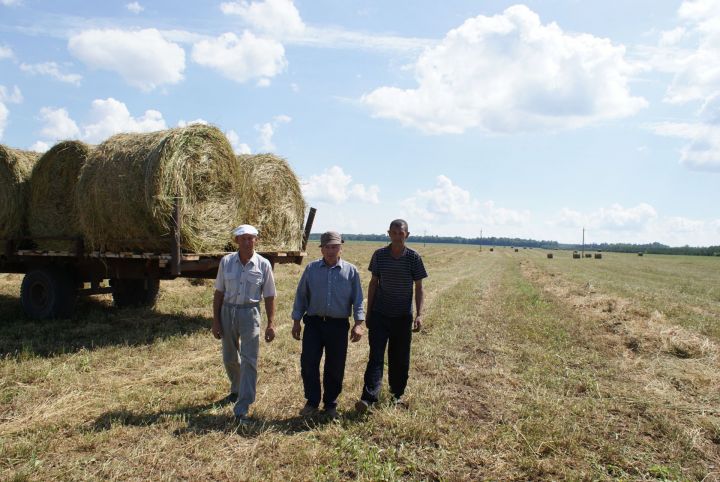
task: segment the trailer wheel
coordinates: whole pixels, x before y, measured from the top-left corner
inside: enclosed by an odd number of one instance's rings
[[[70,274],[57,269],[40,269],[28,272],[24,277],[21,286],[21,302],[23,309],[27,316],[34,319],[67,318],[72,314],[77,296],[77,285]]]
[[[131,307],[151,307],[155,305],[159,290],[159,280],[155,279],[111,279],[110,282],[115,306],[120,308]]]

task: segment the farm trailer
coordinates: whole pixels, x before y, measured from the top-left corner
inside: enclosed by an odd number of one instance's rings
[[[86,251],[82,238],[43,238],[48,239],[72,241],[75,249],[68,251],[46,251],[34,249],[35,244],[40,238],[25,238],[5,240],[5,249],[0,255],[0,273],[24,273],[20,294],[21,305],[26,315],[34,319],[58,318],[69,317],[72,313],[78,296],[111,293],[117,307],[154,305],[159,289],[160,280],[170,280],[180,277],[214,279],[221,259],[226,253],[198,254],[181,252],[180,226],[181,218],[176,204],[169,241],[169,253],[112,252]],[[258,252],[273,264],[300,263],[307,254],[305,250],[316,212],[315,208],[310,208],[305,224],[301,251],[290,251]],[[109,286],[101,286],[106,279]]]

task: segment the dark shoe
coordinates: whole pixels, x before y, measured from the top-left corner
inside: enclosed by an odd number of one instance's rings
[[[306,403],[304,407],[300,410],[299,415],[302,417],[310,417],[318,414],[319,410],[318,408],[308,403]]]
[[[247,414],[244,414],[240,415],[235,415],[234,418],[236,424],[241,425],[247,425],[251,423],[252,421],[248,415]]]
[[[339,414],[336,408],[337,407],[326,407],[323,413],[325,417],[331,420],[333,420],[339,418]]]
[[[217,402],[218,405],[227,405],[236,403],[238,398],[238,394],[236,393],[229,393],[227,396]]]
[[[355,410],[360,414],[367,412],[370,406],[370,404],[366,401],[362,399],[359,399],[355,404]]]
[[[409,409],[409,403],[403,398],[394,398],[392,401],[393,406],[400,409]]]

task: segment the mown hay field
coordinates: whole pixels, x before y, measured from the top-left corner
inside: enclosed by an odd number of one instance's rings
[[[350,346],[339,420],[331,422],[296,417],[303,404],[299,367],[300,344],[290,337],[292,297],[302,266],[278,266],[278,337],[272,344],[262,344],[257,402],[251,412],[257,422],[244,429],[233,424],[231,409],[214,405],[228,390],[217,341],[210,336],[212,286],[180,280],[164,283],[156,309],[112,309],[109,297],[97,297],[82,303],[73,319],[33,323],[23,319],[18,302],[19,275],[0,276],[0,480],[325,480],[348,479],[373,480],[720,480],[720,259],[604,253],[602,259],[573,259],[570,252],[556,251],[550,260],[545,251],[416,244],[427,265],[425,329],[414,337],[407,410],[382,404],[367,415],[357,416],[351,407],[360,393],[368,340]],[[368,285],[367,263],[377,243],[346,243],[344,257],[359,266]],[[311,257],[320,255],[313,245]]]

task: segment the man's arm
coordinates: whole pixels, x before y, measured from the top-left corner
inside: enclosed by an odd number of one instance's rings
[[[359,273],[356,270],[352,281],[353,312],[355,323],[351,331],[350,338],[351,342],[356,342],[361,339],[363,332],[362,324],[365,318],[365,314],[363,308],[363,298],[361,282]]]
[[[308,263],[301,277],[297,287],[291,316],[293,320],[293,325],[291,331],[293,338],[300,341],[302,331],[301,320],[307,309],[309,302],[308,278],[310,266]]]
[[[419,331],[422,327],[422,316],[424,300],[424,295],[423,290],[422,279],[415,281],[415,296],[416,314],[415,319],[413,325],[413,331]]]
[[[368,287],[367,307],[366,314],[366,320],[368,319],[372,312],[373,305],[377,287],[379,283],[379,277],[373,274]]]
[[[223,335],[221,320],[221,309],[224,298],[224,292],[220,291],[216,289],[214,292],[213,303],[213,317],[212,332],[213,336],[217,339],[221,339]]]
[[[265,333],[265,342],[271,342],[275,337],[274,316],[275,318],[275,296],[264,298],[265,309],[268,321],[267,326]]]

